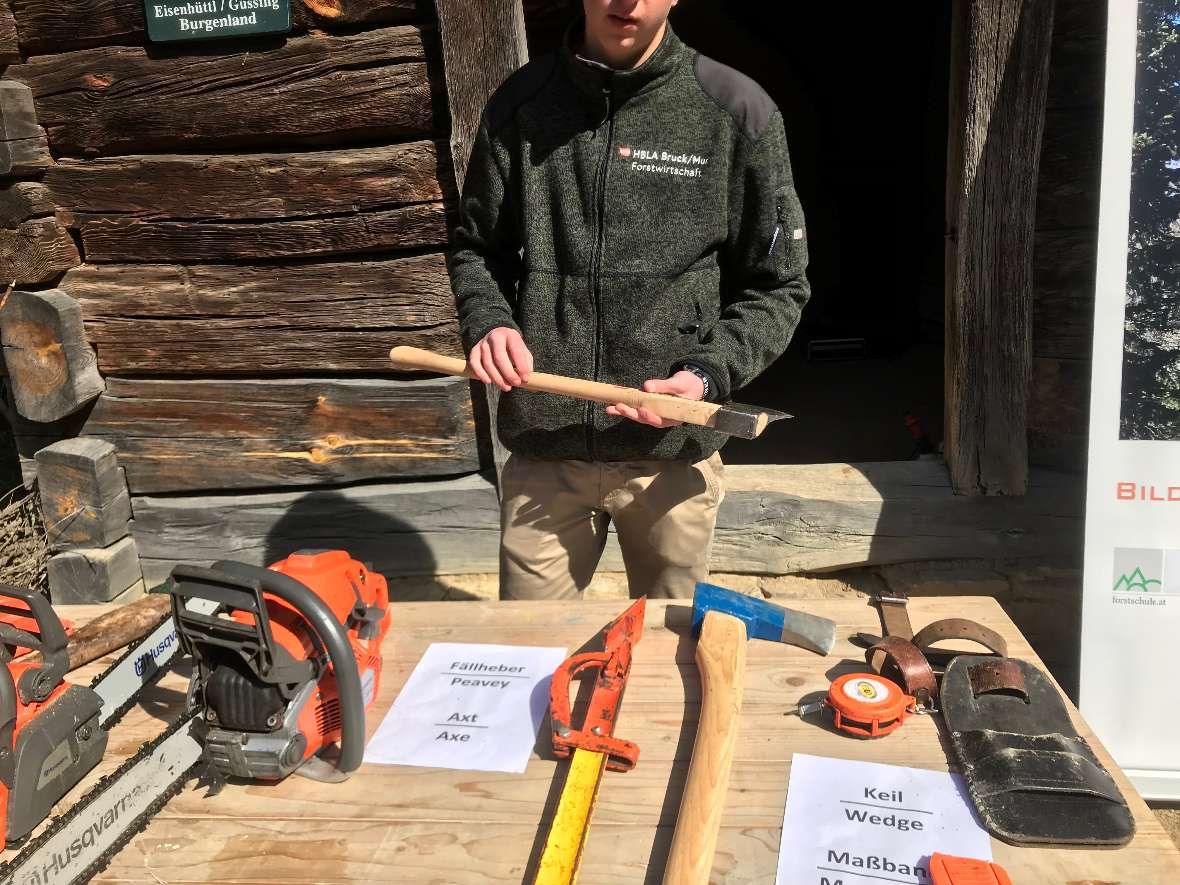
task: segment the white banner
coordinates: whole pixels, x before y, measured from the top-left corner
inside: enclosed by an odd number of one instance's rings
[[[1180,634],[1180,157],[1175,116],[1180,109],[1180,0],[1111,0],[1109,7],[1104,129],[1089,441],[1080,703],[1086,718],[1142,794],[1148,798],[1180,800],[1180,705],[1174,702]]]

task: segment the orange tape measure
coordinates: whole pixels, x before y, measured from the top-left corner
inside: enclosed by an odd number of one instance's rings
[[[794,711],[802,717],[825,708],[833,711],[835,727],[840,731],[862,737],[876,737],[888,734],[900,727],[908,715],[918,711],[916,699],[905,693],[895,682],[873,673],[852,673],[839,677],[831,683],[827,696],[819,703],[801,705]]]
[[[936,852],[931,855],[929,871],[934,885],[1013,885],[1005,869],[998,864],[981,860],[947,855]]]

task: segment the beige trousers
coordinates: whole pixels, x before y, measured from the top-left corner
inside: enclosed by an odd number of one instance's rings
[[[709,555],[718,508],[724,495],[722,462],[718,453],[697,463],[659,461],[625,462],[543,461],[511,455],[502,471],[501,488],[500,594],[502,599],[553,599],[578,598],[591,580],[604,549],[609,523],[614,522],[623,556],[631,596],[691,598],[697,581],[707,579]]]

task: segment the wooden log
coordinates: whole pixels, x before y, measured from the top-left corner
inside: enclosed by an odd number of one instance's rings
[[[83,432],[115,445],[131,491],[137,494],[218,489],[299,486],[367,480],[457,475],[479,470],[469,384],[457,379],[406,381],[383,379],[276,379],[264,382],[229,380],[138,380],[109,378],[107,393],[97,401]]]
[[[53,195],[43,183],[31,181],[19,181],[0,186],[0,228],[15,228],[21,223],[32,218],[53,215],[56,207]]]
[[[711,563],[715,571],[779,574],[928,559],[1073,556],[1079,554],[1083,491],[1073,476],[1035,470],[1024,497],[978,497],[953,494],[945,466],[934,461],[858,464],[727,466],[727,495],[719,515]],[[149,584],[165,576],[175,561],[209,562],[228,555],[258,564],[273,562],[301,546],[321,545],[328,536],[388,576],[495,572],[499,561],[499,510],[493,485],[481,474],[440,482],[364,485],[312,492],[161,497],[136,496],[134,529]],[[610,544],[601,568],[619,571],[623,565],[616,545]]]
[[[1052,58],[1048,87],[1047,106],[1054,109],[1087,107],[1100,109],[1104,92],[1104,79],[1107,19],[1107,4],[1086,0],[1056,0],[1051,51]]]
[[[67,646],[69,669],[73,670],[100,659],[144,637],[171,615],[171,597],[167,594],[151,594],[97,616],[70,634]],[[17,659],[23,663],[38,662],[41,658],[40,652],[31,652]]]
[[[326,145],[423,137],[435,131],[434,112],[422,29],[406,25],[349,36],[307,36],[229,52],[148,51],[137,47],[105,47],[38,58],[7,68],[6,76],[29,86],[36,101],[38,116],[55,154],[76,157],[140,152],[253,146],[309,144]]]
[[[233,224],[186,222],[147,222],[137,219],[79,216],[77,220],[88,261],[213,261],[332,256],[425,247],[441,247],[447,244],[446,215],[441,201],[341,217]]]
[[[957,8],[954,58],[963,59],[961,84],[952,88],[951,128],[955,132],[948,164],[948,223],[954,233],[947,252],[948,295],[946,333],[946,452],[955,490],[962,494],[1023,494],[1027,487],[1026,418],[1031,357],[1032,315],[1032,254],[1038,162],[1043,124],[1053,10],[1053,0],[978,0]]]
[[[0,0],[0,66],[22,62],[22,57],[20,53],[16,23],[11,8],[11,0]]]
[[[53,163],[45,131],[38,123],[31,90],[24,84],[8,79],[0,80],[0,177],[11,177],[33,175],[43,171]],[[18,66],[12,65],[5,72],[12,70]]]
[[[86,341],[80,304],[64,292],[56,289],[42,292],[13,291],[0,311],[0,335],[13,398],[17,412],[27,419],[43,422],[55,421],[75,412],[103,391],[103,381],[97,370],[95,354]]]
[[[23,286],[53,283],[66,270],[81,263],[77,248],[67,229],[54,218],[40,218],[26,221],[13,228],[0,228],[0,280]]]
[[[27,54],[31,55],[114,44],[141,45],[146,39],[142,0],[71,0],[67,13],[55,0],[10,0],[18,12],[20,41]],[[415,0],[291,0],[293,32],[298,33],[313,27],[325,30],[350,29],[358,26],[401,23],[419,19]]]
[[[388,349],[399,342],[437,348],[453,354],[461,352],[451,290],[441,253],[385,261],[280,265],[82,266],[67,272],[60,285],[80,302],[85,312],[87,333],[99,349],[101,370],[110,375],[234,374],[255,376],[280,373],[324,374],[339,371],[389,372]]]
[[[38,484],[48,543],[57,550],[85,547],[107,547],[128,534],[128,522],[131,517],[130,501],[123,472],[117,463],[114,447],[109,442],[85,438],[76,438],[59,442],[41,449],[36,455]]]
[[[51,600],[56,604],[106,603],[137,585],[144,585],[137,549],[133,537],[127,536],[104,548],[80,548],[56,554],[50,558],[47,568]]]
[[[428,140],[386,146],[293,153],[269,153],[234,155],[141,155],[80,160],[64,159],[46,172],[45,184],[65,223],[72,226],[76,214],[88,216],[114,215],[152,221],[196,220],[226,222],[345,214],[441,200],[440,163],[450,163],[444,148],[441,159],[437,143]]]

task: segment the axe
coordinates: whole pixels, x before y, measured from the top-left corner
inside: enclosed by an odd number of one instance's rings
[[[649,393],[639,389],[533,371],[523,389],[554,394],[607,404],[623,403],[634,408],[646,408],[663,418],[709,427],[730,435],[751,439],[758,437],[770,422],[793,416],[784,412],[735,403],[722,404],[691,400],[666,394]],[[390,350],[390,359],[398,368],[465,377],[474,377],[468,372],[465,360],[441,355],[414,347],[398,346]]]
[[[700,633],[695,656],[702,684],[702,702],[699,722],[677,822],[663,878],[664,885],[708,885],[735,746],[742,701],[747,638],[755,638],[795,645],[826,656],[835,643],[835,624],[832,620],[789,609],[707,583],[697,583],[693,603],[693,628]]]

